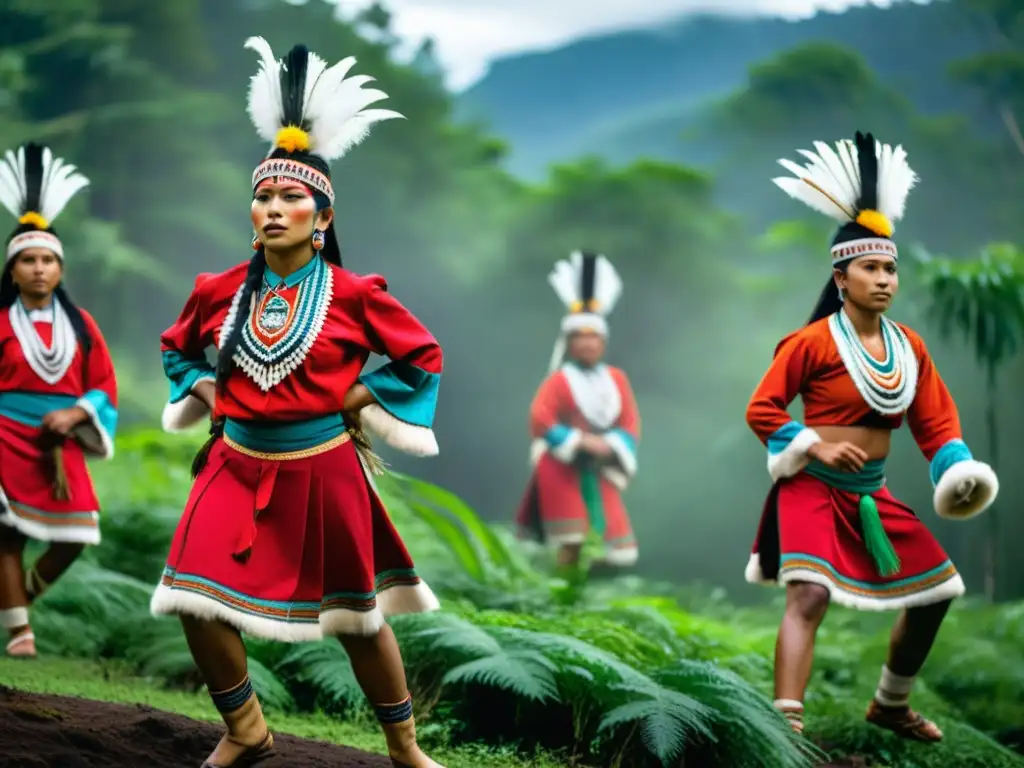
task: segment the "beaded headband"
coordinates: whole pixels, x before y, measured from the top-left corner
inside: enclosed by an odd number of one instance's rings
[[[833,266],[852,259],[868,255],[875,255],[890,256],[894,259],[898,259],[898,249],[893,241],[885,238],[863,238],[836,244],[831,249],[832,262]]]
[[[335,200],[333,189],[330,180],[322,173],[311,166],[289,158],[267,158],[253,171],[252,184],[253,190],[263,181],[269,178],[282,177],[294,179],[306,184],[327,197],[332,206]]]
[[[6,257],[8,261],[24,250],[31,248],[45,248],[54,252],[58,258],[63,259],[63,250],[61,242],[54,234],[44,231],[28,231],[15,236],[7,246]]]

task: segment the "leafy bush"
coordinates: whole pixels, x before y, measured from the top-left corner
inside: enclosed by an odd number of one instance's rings
[[[793,768],[810,765],[825,755],[810,741],[796,738],[771,706],[771,657],[778,614],[776,606],[738,610],[714,592],[647,583],[634,577],[594,583],[548,577],[505,532],[487,526],[453,494],[413,478],[391,473],[377,483],[422,572],[445,602],[445,612],[397,617],[392,623],[402,647],[425,743],[479,743],[529,754],[540,748],[560,753],[569,765],[638,766],[725,765],[731,768]],[[1021,766],[1024,761],[992,739],[1019,746],[1024,707],[1024,605],[989,608],[965,605],[953,611],[914,700],[947,731],[947,741],[936,747],[901,742],[862,721],[886,647],[886,617],[834,610],[820,633],[814,679],[808,699],[808,734],[829,753],[861,756],[869,766]],[[177,621],[148,617],[148,600],[188,487],[188,465],[198,440],[140,432],[121,438],[116,460],[94,472],[105,504],[103,545],[93,549],[42,599],[33,615],[44,652],[121,660],[145,676],[192,688],[201,686]],[[342,647],[335,640],[295,646],[250,639],[250,673],[267,709],[291,712],[320,711],[369,723],[372,719]]]

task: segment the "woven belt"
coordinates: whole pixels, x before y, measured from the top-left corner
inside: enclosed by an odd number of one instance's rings
[[[269,461],[286,461],[310,458],[330,451],[348,442],[351,438],[351,434],[346,431],[331,439],[318,445],[295,451],[276,453],[257,451],[246,447],[238,443],[225,434],[222,439],[226,445],[241,454],[253,458]]]

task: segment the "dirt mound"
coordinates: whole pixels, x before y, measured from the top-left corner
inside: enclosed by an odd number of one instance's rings
[[[182,768],[198,768],[220,738],[223,729],[216,724],[202,722],[140,705],[120,705],[70,697],[30,694],[0,686],[0,765],[10,768]],[[391,768],[391,762],[385,757],[331,744],[275,734],[275,755],[260,764],[260,768]]]

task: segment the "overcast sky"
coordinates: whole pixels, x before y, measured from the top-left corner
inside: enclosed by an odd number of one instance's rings
[[[749,14],[758,13],[796,18],[808,16],[818,9],[839,10],[854,5],[890,6],[891,0],[385,0],[385,6],[394,13],[393,28],[403,38],[413,43],[431,35],[436,40],[439,57],[449,73],[449,87],[461,89],[483,74],[491,58],[520,51],[553,47],[573,39],[602,32],[648,26],[693,11],[716,10],[723,13]],[[367,5],[369,0],[337,0],[346,15]]]

